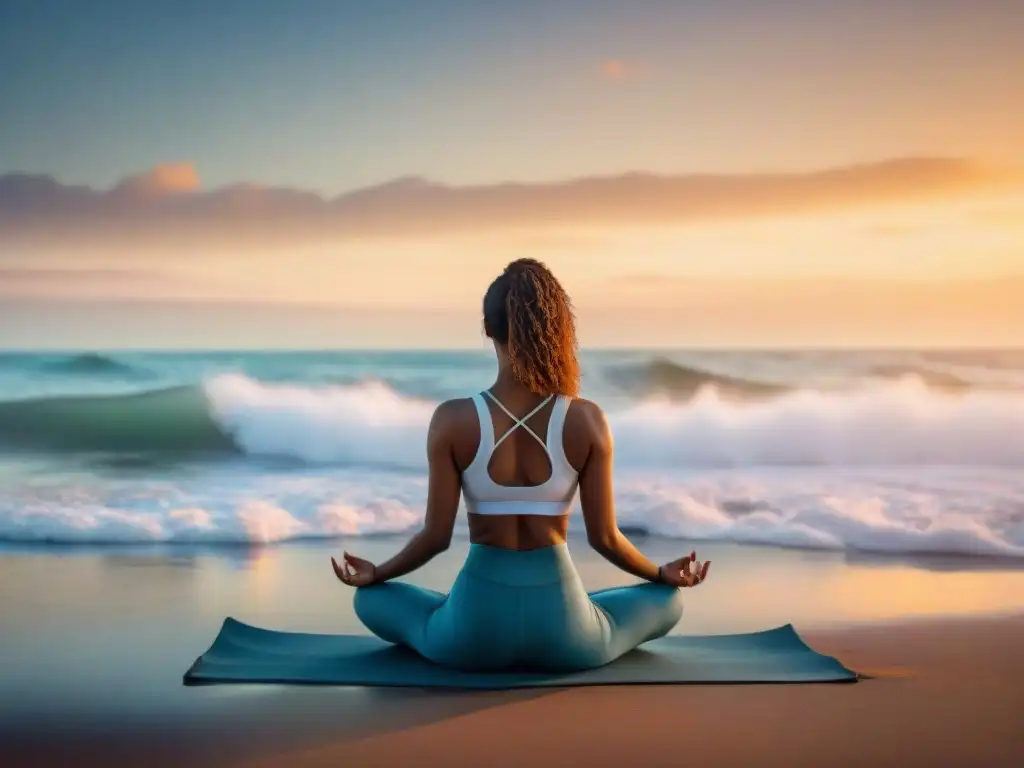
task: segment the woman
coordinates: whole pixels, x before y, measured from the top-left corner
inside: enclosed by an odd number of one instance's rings
[[[681,587],[693,587],[706,579],[710,562],[699,564],[694,553],[658,567],[641,554],[618,529],[614,513],[612,482],[613,442],[605,416],[595,404],[576,397],[580,384],[575,323],[570,299],[552,273],[536,260],[513,261],[489,287],[483,301],[484,328],[496,351],[499,375],[491,388],[471,398],[448,401],[437,407],[428,431],[429,488],[424,526],[399,553],[379,566],[345,552],[342,565],[331,559],[337,578],[356,589],[355,611],[367,628],[382,639],[411,648],[435,663],[470,670],[534,669],[575,670],[604,665],[646,641],[667,634],[682,616]],[[568,515],[578,488],[589,544],[615,566],[649,583],[586,594],[566,548]],[[465,563],[448,596],[394,580],[420,567],[449,547],[461,493],[466,497],[471,546]]]

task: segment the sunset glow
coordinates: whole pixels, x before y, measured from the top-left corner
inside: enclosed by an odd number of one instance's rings
[[[768,5],[735,0],[675,7],[571,2],[466,8],[430,1],[391,16],[351,2],[286,15],[269,8],[233,16],[231,37],[220,38],[223,16],[198,2],[158,10],[109,1],[88,12],[73,3],[20,4],[0,11],[0,64],[25,76],[0,84],[0,96],[14,117],[0,136],[0,304],[5,314],[0,343],[6,346],[284,345],[289,346],[479,346],[478,306],[485,283],[510,259],[532,255],[553,267],[576,298],[585,343],[593,346],[1014,345],[1024,343],[1024,311],[1015,300],[1024,278],[1024,105],[1015,97],[1024,67],[1024,17],[1007,3],[930,3],[926,12],[874,2],[828,9],[796,0]],[[63,55],[39,61],[44,43]],[[44,11],[60,4],[61,25]],[[413,26],[431,33],[410,39]]]

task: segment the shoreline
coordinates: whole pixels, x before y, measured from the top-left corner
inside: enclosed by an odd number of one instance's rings
[[[168,554],[222,555],[253,554],[282,550],[325,549],[347,543],[356,546],[364,542],[370,545],[394,543],[404,544],[420,527],[415,526],[406,531],[359,534],[306,535],[271,541],[232,539],[207,541],[178,539],[143,541],[117,540],[11,539],[0,537],[0,555],[129,554],[151,555]],[[902,551],[820,547],[764,542],[662,535],[623,525],[620,531],[639,546],[646,542],[662,544],[678,544],[685,549],[704,546],[734,548],[740,550],[801,553],[839,557],[847,564],[865,566],[894,564],[946,571],[1024,571],[1024,556],[978,554],[959,551]],[[585,531],[569,528],[566,543],[587,547]],[[465,528],[457,528],[452,541],[466,548],[471,544]]]

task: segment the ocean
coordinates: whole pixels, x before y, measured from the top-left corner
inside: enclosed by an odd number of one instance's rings
[[[421,524],[426,493],[425,432],[433,407],[442,399],[465,396],[490,385],[496,370],[489,350],[426,352],[13,352],[0,354],[0,539],[6,548],[114,545],[184,548],[403,534]],[[620,526],[634,536],[885,555],[957,554],[982,558],[1024,558],[1024,351],[584,351],[583,395],[603,405],[616,438],[616,496]],[[583,528],[576,509],[570,530]]]

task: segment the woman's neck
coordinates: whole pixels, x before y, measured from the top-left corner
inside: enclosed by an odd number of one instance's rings
[[[517,380],[513,373],[510,365],[499,365],[498,374],[491,389],[499,398],[512,404],[524,404],[537,400],[539,396],[532,392]]]

